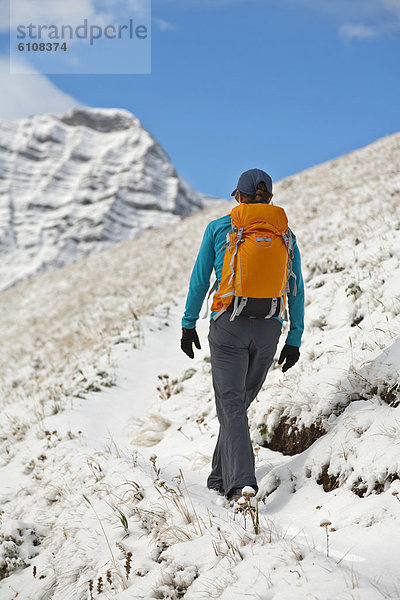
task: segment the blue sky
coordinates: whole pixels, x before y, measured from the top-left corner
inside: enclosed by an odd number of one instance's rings
[[[148,75],[49,75],[52,84],[82,104],[100,107],[120,107],[132,111],[162,144],[179,172],[198,190],[226,197],[233,188],[240,173],[248,168],[257,167],[267,170],[275,180],[361,147],[383,136],[399,130],[400,102],[400,2],[396,0],[152,0],[152,73]],[[5,52],[7,36],[2,33],[0,52]]]

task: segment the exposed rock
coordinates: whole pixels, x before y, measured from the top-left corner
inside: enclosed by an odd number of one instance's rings
[[[324,465],[317,481],[318,484],[323,486],[324,491],[327,492],[331,491],[339,486],[339,475],[329,474],[329,465]]]
[[[85,126],[101,132],[122,131],[134,126],[137,120],[132,114],[125,110],[115,110],[93,109],[81,108],[77,107],[59,118],[61,121],[68,125],[75,126]]]
[[[325,492],[329,492],[337,488],[344,483],[344,479],[340,482],[340,474],[333,474],[329,473],[329,465],[327,464],[323,466],[323,467],[317,480],[317,483],[322,486]],[[400,473],[389,473],[381,480],[376,480],[372,490],[377,494],[383,493],[390,485],[394,481],[400,479]],[[368,484],[362,478],[358,478],[351,488],[352,492],[361,498],[365,497],[368,492]]]
[[[275,430],[274,430],[272,439],[263,445],[271,450],[278,451],[286,455],[294,455],[302,452],[310,446],[319,438],[326,433],[325,429],[319,424],[313,424],[309,427],[298,428],[297,423],[295,418],[290,419],[282,418]]]
[[[400,384],[396,384],[394,385],[389,385],[385,387],[379,392],[378,387],[373,388],[372,392],[378,394],[383,401],[391,407],[396,408],[400,403]]]

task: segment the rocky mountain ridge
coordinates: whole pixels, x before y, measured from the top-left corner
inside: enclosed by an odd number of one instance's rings
[[[14,121],[0,120],[0,290],[8,288],[17,282],[49,268],[60,267],[118,242],[134,238],[142,231],[177,221],[182,217],[212,203],[212,199],[195,191],[179,176],[162,147],[143,127],[138,119],[126,110],[82,108],[78,107],[62,115],[40,115]]]

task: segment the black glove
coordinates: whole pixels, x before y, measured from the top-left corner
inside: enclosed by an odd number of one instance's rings
[[[190,329],[182,328],[181,347],[184,353],[188,355],[192,360],[194,357],[194,353],[192,345],[194,342],[196,349],[201,349],[199,338],[195,328]]]
[[[285,344],[281,352],[278,362],[279,365],[283,363],[282,371],[285,372],[289,369],[299,360],[300,354],[299,348],[291,345]]]

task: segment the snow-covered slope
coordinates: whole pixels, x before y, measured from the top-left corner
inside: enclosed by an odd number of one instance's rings
[[[196,192],[179,176],[162,148],[131,113],[125,110],[76,108],[63,115],[41,115],[14,121],[0,120],[0,289],[4,289],[18,281],[50,267],[59,267],[80,259],[90,253],[124,240],[131,239],[141,231],[168,223],[173,224],[180,218],[207,204],[208,198]]]
[[[226,203],[184,218],[173,229],[167,227],[116,246],[60,270],[44,273],[0,294],[0,326],[3,336],[0,352],[1,409],[0,500],[0,597],[5,600],[133,599],[144,598],[307,600],[399,598],[400,583],[397,546],[400,533],[400,467],[399,463],[400,381],[400,178],[400,134],[277,183],[275,201],[286,208],[302,254],[307,297],[305,334],[299,363],[285,374],[274,364],[262,390],[249,410],[249,423],[256,454],[256,472],[259,485],[259,523],[255,529],[251,515],[235,515],[222,498],[204,488],[218,428],[211,383],[206,319],[198,323],[202,349],[191,362],[179,349],[180,321],[190,271],[207,221],[228,211]]]

